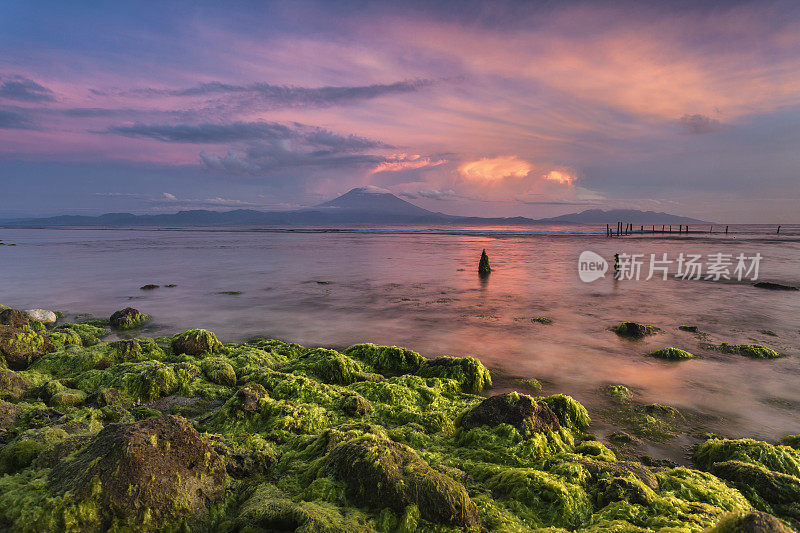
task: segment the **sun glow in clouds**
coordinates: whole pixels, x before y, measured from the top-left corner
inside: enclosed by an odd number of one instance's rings
[[[565,172],[556,170],[552,170],[543,176],[545,180],[567,185],[572,185],[576,178]]]
[[[490,183],[494,183],[499,182],[506,178],[512,177],[517,178],[523,178],[528,175],[533,168],[531,164],[515,156],[501,156],[493,158],[482,158],[476,161],[466,162],[459,166],[458,171],[466,179],[479,182]]]

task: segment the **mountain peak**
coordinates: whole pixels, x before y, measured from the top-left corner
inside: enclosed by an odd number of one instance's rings
[[[321,208],[346,210],[356,212],[375,212],[385,214],[411,216],[423,216],[432,215],[433,213],[395,196],[389,190],[369,185],[363,187],[355,188],[336,198],[318,205]]]

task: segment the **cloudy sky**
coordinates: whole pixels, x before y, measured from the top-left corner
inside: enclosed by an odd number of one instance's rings
[[[796,2],[443,2],[174,2],[88,3],[0,0],[0,218],[57,213],[170,212],[188,208],[233,208],[284,209],[318,204],[359,185],[383,187],[428,209],[455,214],[549,216],[593,208],[651,209],[724,222],[800,222],[800,5]]]

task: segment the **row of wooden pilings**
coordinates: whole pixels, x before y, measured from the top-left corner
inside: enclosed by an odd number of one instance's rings
[[[630,223],[626,223],[618,222],[615,229],[608,224],[606,230],[606,236],[609,237],[627,235],[638,233],[640,234],[651,233],[673,233],[673,225],[662,224],[660,230],[657,227],[657,225],[651,225],[651,229],[645,229],[645,225],[640,225],[640,230],[635,230],[634,225]],[[678,225],[677,234],[686,234],[690,233],[688,225]],[[727,235],[730,227],[726,225],[724,233]],[[780,234],[781,226],[777,226],[776,234]],[[708,233],[713,233],[714,226],[711,225]],[[696,231],[693,233],[701,233],[701,231]]]

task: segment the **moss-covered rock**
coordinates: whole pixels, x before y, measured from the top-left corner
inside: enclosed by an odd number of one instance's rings
[[[368,436],[339,443],[330,452],[327,459],[328,469],[334,477],[347,485],[347,497],[356,504],[379,508],[388,507],[401,512],[409,505],[416,504],[422,517],[431,521],[461,527],[478,527],[480,523],[478,511],[462,484],[433,469],[410,448],[389,440]]]
[[[226,474],[223,460],[184,418],[167,415],[132,424],[110,424],[97,434],[86,447],[54,467],[49,476],[55,494],[70,493],[75,499],[92,501],[104,524],[116,524],[143,530],[159,530],[195,520],[212,503],[224,495]]]
[[[226,359],[218,357],[205,358],[201,363],[201,370],[210,382],[221,385],[231,387],[236,385],[237,379],[236,374],[231,364]]]
[[[586,408],[569,395],[557,394],[551,396],[540,398],[540,400],[546,403],[557,416],[561,425],[568,428],[581,431],[589,428],[591,421],[590,417]]]
[[[80,336],[82,345],[88,347],[97,345],[101,339],[108,335],[108,331],[103,327],[85,323],[78,324],[64,323],[59,326],[58,330],[71,330],[75,332]]]
[[[8,367],[14,370],[23,370],[44,354],[55,351],[55,347],[44,337],[28,326],[19,327],[4,325],[0,325],[0,354]]]
[[[484,276],[490,274],[492,270],[490,266],[488,256],[485,249],[484,249],[481,254],[479,261],[478,270],[479,275]]]
[[[460,419],[459,425],[466,429],[470,429],[481,426],[497,426],[501,424],[508,424],[515,427],[522,435],[527,436],[548,431],[557,431],[560,427],[558,417],[545,402],[536,400],[529,396],[514,392],[493,396],[484,400]]]
[[[109,347],[116,352],[116,355],[119,361],[128,361],[135,360],[143,355],[142,347],[139,341],[135,339],[131,339],[129,340],[121,340],[109,343]]]
[[[80,335],[76,331],[69,329],[56,329],[46,334],[48,340],[58,349],[62,349],[68,346],[83,346],[83,341]]]
[[[350,384],[358,380],[360,375],[364,370],[363,366],[358,360],[330,349],[318,348],[301,356],[287,365],[282,370],[308,376],[324,383],[344,385]]]
[[[175,336],[172,340],[171,344],[173,352],[177,354],[197,355],[201,355],[205,353],[212,353],[222,347],[222,345],[213,333],[202,329],[190,330]]]
[[[776,359],[784,356],[781,354],[770,348],[756,344],[744,344],[734,345],[723,343],[717,348],[726,353],[732,353],[755,359]]]
[[[387,377],[396,376],[417,372],[426,360],[421,355],[411,350],[394,346],[380,346],[369,343],[364,343],[351,346],[345,350],[344,354],[369,365],[374,371]]]
[[[676,361],[696,358],[696,356],[684,350],[672,347],[666,347],[650,353],[649,356],[655,358]]]
[[[110,326],[116,329],[123,330],[133,329],[142,325],[147,322],[150,318],[149,316],[131,307],[127,307],[127,308],[114,312],[109,319]]]
[[[463,392],[474,394],[478,394],[490,388],[492,384],[490,373],[482,363],[473,357],[440,357],[435,359],[425,360],[416,374],[423,377],[434,377],[454,380],[459,383]]]
[[[726,514],[714,527],[705,530],[705,533],[793,533],[794,530],[787,526],[777,518],[767,513],[753,510],[753,511]]]
[[[17,328],[21,328],[30,324],[30,320],[28,316],[20,310],[9,308],[0,310],[0,325],[11,326]]]
[[[21,375],[13,371],[5,369],[0,369],[0,399],[13,402],[17,402],[21,400],[25,394],[25,392],[30,386],[29,381]]]
[[[340,400],[340,407],[345,414],[352,417],[362,417],[372,411],[372,406],[369,401],[359,394],[351,392],[342,396]]]
[[[658,332],[660,328],[650,325],[641,324],[634,322],[625,322],[619,324],[613,328],[612,328],[615,333],[620,336],[633,339],[640,339]]]

